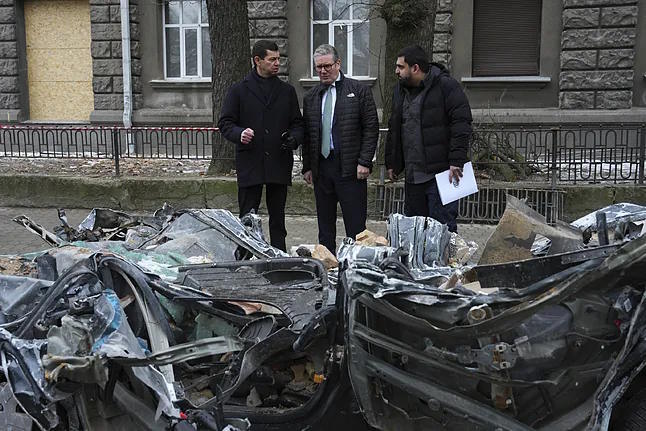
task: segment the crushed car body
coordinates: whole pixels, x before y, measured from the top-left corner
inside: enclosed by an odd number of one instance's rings
[[[151,216],[141,217],[106,209],[95,209],[77,229],[68,225],[64,212],[59,213],[63,225],[53,233],[25,217],[15,219],[54,247],[28,256],[5,256],[0,282],[0,335],[7,386],[23,412],[12,417],[45,429],[179,429],[186,425],[215,430],[249,429],[252,420],[256,429],[302,429],[325,413],[335,399],[351,391],[346,377],[342,382],[339,364],[342,354],[330,337],[336,324],[336,295],[319,260],[289,257],[264,241],[259,217],[250,215],[241,220],[224,210],[175,210],[164,208]]]
[[[646,318],[644,307],[646,239],[641,235],[644,207],[626,205],[593,214],[579,223],[551,225],[523,203],[510,197],[505,215],[482,253],[484,263],[474,264],[477,247],[430,218],[391,215],[388,225],[388,245],[368,246],[346,239],[337,253],[339,268],[328,271],[317,259],[289,256],[265,242],[259,217],[251,214],[241,220],[225,210],[196,209],[176,211],[166,206],[148,217],[95,208],[77,228],[70,226],[64,212],[59,209],[60,226],[51,232],[23,215],[15,221],[40,236],[51,247],[39,253],[0,257],[0,354],[5,380],[0,389],[0,424],[11,423],[19,429],[72,430],[148,429],[153,430],[205,430],[368,429],[366,424],[377,429],[440,430],[625,430],[631,406],[639,401],[646,348]]]

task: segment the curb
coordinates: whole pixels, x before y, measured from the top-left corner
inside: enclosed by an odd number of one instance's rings
[[[212,177],[153,178],[149,177],[96,178],[64,176],[26,175],[0,175],[0,206],[22,207],[84,208],[106,207],[125,210],[153,210],[159,208],[166,202],[176,208],[224,208],[236,213],[238,209],[236,180],[232,178]],[[625,202],[646,205],[646,186],[630,184],[583,184],[558,187],[565,192],[563,213],[566,221],[573,220],[612,203]],[[314,216],[316,212],[313,189],[302,181],[296,181],[289,189],[285,214]],[[368,185],[369,213],[372,209],[376,188],[374,183]],[[526,187],[528,184],[502,183],[494,187],[505,188]]]

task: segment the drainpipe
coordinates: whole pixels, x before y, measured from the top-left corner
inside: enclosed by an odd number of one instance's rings
[[[129,1],[130,0],[120,0],[121,33],[122,37],[122,60],[123,82],[123,126],[129,130],[132,126],[132,98],[131,75],[131,62],[130,39]],[[127,129],[126,134],[129,154],[135,152],[134,145],[131,132]]]

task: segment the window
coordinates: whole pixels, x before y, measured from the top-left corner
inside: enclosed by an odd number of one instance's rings
[[[539,72],[542,0],[474,0],[473,17],[472,76],[538,76]]]
[[[186,0],[180,1],[170,0],[164,2],[163,20],[164,24],[164,58],[165,78],[170,79],[198,79],[211,77],[211,49],[208,28],[208,18],[206,6],[206,0]]]
[[[311,54],[319,45],[327,43],[335,46],[342,61],[342,70],[349,76],[369,77],[369,23],[368,18],[369,6],[358,4],[353,0],[311,0]],[[311,69],[312,76],[316,76],[313,65]]]

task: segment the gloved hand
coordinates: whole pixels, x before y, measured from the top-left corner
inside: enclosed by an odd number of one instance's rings
[[[289,131],[285,131],[281,136],[281,149],[286,150],[296,150],[298,147],[298,143],[295,138],[291,135]]]

